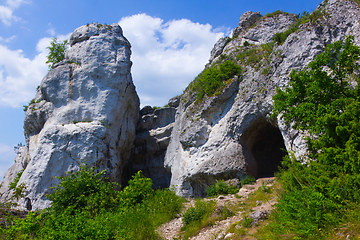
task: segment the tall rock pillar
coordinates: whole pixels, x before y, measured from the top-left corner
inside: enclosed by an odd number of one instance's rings
[[[121,27],[117,24],[105,25],[95,23],[80,27],[73,32],[69,40],[70,48],[66,55],[65,60],[55,65],[53,69],[45,76],[37,90],[35,98],[27,109],[24,124],[24,130],[26,141],[26,147],[20,151],[16,162],[5,175],[1,192],[5,193],[2,198],[9,198],[11,191],[7,187],[19,171],[24,170],[18,184],[25,183],[27,191],[24,199],[20,200],[20,206],[29,206],[29,200],[32,209],[42,209],[48,207],[51,203],[46,197],[50,187],[55,186],[59,181],[53,176],[62,176],[68,171],[78,171],[80,161],[102,169],[108,169],[107,174],[111,181],[121,182],[122,169],[129,159],[135,137],[135,130],[139,112],[139,100],[133,84],[130,71],[132,63],[130,59],[131,51],[129,42],[123,35]]]

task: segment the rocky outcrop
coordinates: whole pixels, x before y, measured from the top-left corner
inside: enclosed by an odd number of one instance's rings
[[[142,170],[143,175],[152,179],[154,188],[165,188],[170,186],[171,172],[164,167],[164,161],[165,155],[170,139],[175,119],[176,108],[179,106],[180,100],[180,95],[169,100],[168,107],[159,108],[154,110],[150,106],[146,106],[141,109],[140,114],[141,115],[136,130],[136,136],[134,144],[134,151],[130,162],[129,163],[123,176],[125,182],[129,180],[137,171]]]
[[[276,33],[284,31],[296,21],[295,15],[282,13],[261,17],[248,12],[242,19],[248,19],[249,23],[236,30],[238,34],[224,45],[224,39],[219,40],[214,49],[218,56],[213,55],[207,68],[225,60],[232,60],[243,67],[243,75],[234,77],[221,92],[213,96],[205,98],[201,103],[195,101],[195,93],[185,91],[178,107],[169,146],[166,152],[165,165],[172,172],[171,185],[175,186],[177,194],[188,197],[205,195],[205,189],[217,179],[241,178],[248,174],[257,177],[274,173],[285,153],[282,149],[295,151],[297,157],[307,154],[303,134],[293,130],[279,119],[272,119],[272,97],[275,93],[275,88],[288,86],[290,71],[305,68],[329,43],[339,40],[345,40],[346,36],[351,34],[355,36],[355,43],[359,44],[360,36],[359,28],[360,12],[358,4],[354,1],[328,0],[321,4],[311,16],[309,20],[304,22],[296,31],[289,35],[283,44],[269,44]],[[244,46],[245,41],[249,42]]]
[[[167,107],[154,110],[148,105],[139,112],[139,101],[130,75],[130,45],[117,24],[109,25],[92,24],[76,29],[70,39],[71,47],[64,60],[46,75],[38,89],[34,101],[27,109],[24,125],[26,147],[21,148],[14,164],[6,173],[1,190],[3,198],[8,199],[11,193],[8,187],[20,171],[24,170],[18,184],[25,183],[28,191],[20,203],[23,208],[40,209],[50,205],[50,201],[45,198],[49,188],[59,183],[52,177],[62,175],[67,171],[79,170],[79,160],[108,171],[109,180],[124,184],[137,170],[142,170],[145,176],[152,178],[155,187],[174,187],[177,194],[187,197],[203,196],[207,187],[219,179],[240,179],[247,175],[258,177],[274,174],[287,150],[295,152],[295,156],[299,158],[306,156],[306,147],[303,137],[306,133],[294,131],[281,120],[271,118],[273,99],[277,87],[283,88],[289,85],[289,75],[292,70],[304,69],[329,43],[354,35],[356,44],[360,46],[360,10],[357,2],[350,0],[329,0],[323,2],[306,21],[302,22],[281,44],[273,41],[274,36],[294,26],[298,19],[297,15],[280,12],[263,16],[256,12],[247,12],[240,17],[239,27],[234,29],[232,38],[222,38],[215,44],[207,67],[214,67],[229,59],[242,67],[242,73],[226,81],[226,85],[211,96],[207,96],[201,101],[196,101],[196,92],[192,92],[190,87],[181,95],[170,100]]]
[[[102,25],[94,23],[77,29],[72,33],[69,43],[71,47],[68,51],[64,60],[56,65],[43,79],[37,91],[34,101],[27,109],[24,124],[24,130],[27,146],[19,151],[16,163],[10,168],[6,174],[1,191],[9,194],[8,184],[19,171],[24,170],[18,184],[25,183],[28,188],[24,199],[29,199],[33,209],[41,209],[50,206],[50,202],[46,197],[50,187],[55,186],[59,181],[53,176],[62,176],[68,171],[78,171],[80,160],[100,169],[108,169],[107,174],[111,181],[121,182],[122,170],[129,160],[135,137],[135,130],[138,119],[139,109],[139,100],[133,84],[130,69],[132,64],[130,60],[130,44],[122,34],[122,30],[118,24]],[[21,200],[20,205],[24,207],[25,202]]]
[[[284,13],[280,12],[271,16],[263,16],[258,12],[254,12],[249,11],[240,16],[239,27],[234,28],[232,35],[232,39],[226,38],[219,39],[211,53],[209,64],[219,60],[219,56],[221,56],[223,52],[227,52],[227,55],[234,51],[237,51],[238,48],[245,45],[259,45],[271,42],[273,37],[278,33],[282,32],[289,28],[297,19],[297,15],[293,14]]]

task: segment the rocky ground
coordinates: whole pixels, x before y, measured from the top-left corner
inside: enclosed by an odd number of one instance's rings
[[[229,239],[235,239],[235,234],[229,231],[230,227],[235,225],[235,228],[240,228],[235,223],[241,223],[246,216],[252,217],[253,221],[252,225],[254,225],[266,217],[274,207],[276,200],[274,197],[267,201],[256,200],[256,206],[250,209],[250,215],[248,215],[248,211],[243,208],[236,208],[238,206],[245,204],[246,200],[257,191],[260,187],[264,189],[269,189],[273,187],[275,182],[275,178],[264,178],[258,179],[253,185],[244,185],[237,194],[230,194],[225,196],[221,195],[213,198],[208,198],[204,200],[208,201],[215,200],[218,208],[222,206],[233,206],[237,211],[235,209],[233,216],[226,218],[225,220],[217,221],[212,226],[208,226],[200,230],[200,231],[197,235],[190,238],[192,240]],[[180,239],[181,237],[182,218],[180,213],[179,217],[172,220],[162,225],[158,230],[162,238],[167,240]],[[255,239],[250,235],[256,231],[254,228],[249,228],[246,235],[240,239]],[[190,199],[185,205],[183,212],[192,205],[193,207],[195,200]]]

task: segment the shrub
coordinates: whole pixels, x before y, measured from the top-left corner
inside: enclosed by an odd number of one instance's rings
[[[47,196],[52,202],[52,209],[56,212],[62,212],[71,209],[70,213],[87,208],[96,211],[101,209],[106,210],[110,209],[117,205],[117,201],[116,199],[118,192],[114,189],[120,185],[113,183],[105,182],[106,178],[104,176],[107,170],[99,171],[93,167],[90,167],[85,164],[80,164],[80,170],[74,173],[68,173],[68,175],[64,177],[56,177],[61,181],[57,186],[52,188],[55,191]]]
[[[194,79],[194,81],[189,84],[189,88],[191,92],[198,92],[196,97],[197,101],[201,101],[206,96],[211,96],[216,93],[220,93],[224,86],[226,81],[234,77],[235,75],[240,76],[241,72],[241,67],[237,65],[233,62],[228,60],[223,63],[218,65],[219,66],[214,66],[207,68]]]
[[[195,203],[195,207],[191,207],[187,209],[183,215],[182,221],[185,226],[188,225],[193,222],[197,221],[201,221],[209,211],[210,206],[210,202],[202,201],[204,200],[197,199]]]
[[[300,14],[298,15],[299,17],[297,21],[289,27],[286,31],[278,33],[276,33],[273,39],[278,45],[280,45],[285,42],[285,41],[289,35],[298,30],[300,25],[306,23],[306,22],[310,22],[313,24],[319,19],[326,15],[325,14],[323,10],[319,9],[314,11],[310,14],[307,12],[303,12],[303,13],[300,17]]]
[[[47,59],[46,63],[49,64],[49,69],[53,69],[55,64],[61,61],[65,58],[65,54],[67,50],[67,46],[68,44],[67,40],[63,41],[62,43],[58,43],[57,40],[58,39],[54,37],[51,42],[49,47],[46,48],[49,49],[49,54],[47,55]]]
[[[360,78],[353,73],[359,71],[360,47],[353,44],[353,36],[348,36],[345,42],[338,41],[326,46],[324,52],[320,54],[303,70],[291,73],[290,87],[283,90],[278,89],[274,98],[274,116],[280,115],[287,124],[294,123],[293,127],[298,130],[307,132],[311,137],[307,137],[307,145],[309,154],[301,161],[307,161],[306,167],[293,157],[286,157],[282,163],[283,169],[280,176],[285,192],[281,197],[275,215],[276,222],[270,226],[272,231],[281,235],[289,232],[298,239],[309,238],[318,239],[320,235],[338,225],[347,221],[346,214],[352,215],[347,211],[360,202],[360,176],[360,119]],[[317,229],[322,229],[321,234]]]
[[[124,239],[128,240],[139,239],[159,239],[156,228],[176,215],[181,209],[184,200],[168,189],[154,191],[151,187],[151,180],[142,176],[141,171],[134,175],[128,186],[122,192],[115,189],[118,185],[104,181],[105,171],[99,171],[86,165],[81,165],[80,170],[74,173],[70,173],[64,177],[59,177],[60,182],[51,195],[53,206],[44,210],[37,216],[31,211],[25,219],[15,218],[9,220],[10,224],[5,228],[0,227],[0,238],[5,239],[67,239],[71,240],[84,239]]]
[[[210,197],[222,194],[233,194],[237,193],[239,189],[238,187],[227,184],[224,180],[217,180],[214,184],[207,188],[206,193],[207,191],[207,196]]]
[[[249,175],[247,176],[241,180],[241,183],[242,185],[251,184],[255,183],[256,181],[255,177]]]

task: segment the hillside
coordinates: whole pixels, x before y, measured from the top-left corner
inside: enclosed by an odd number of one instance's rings
[[[70,47],[62,60],[56,63],[44,78],[26,109],[24,124],[26,146],[21,147],[13,165],[6,173],[0,189],[2,204],[11,201],[18,209],[30,211],[27,220],[8,220],[20,223],[4,230],[6,236],[18,237],[16,227],[37,239],[60,231],[59,239],[67,235],[82,239],[101,235],[106,239],[123,239],[126,234],[120,225],[142,240],[149,233],[152,240],[166,234],[166,228],[177,228],[172,237],[182,237],[187,234],[179,230],[186,211],[179,215],[183,201],[187,209],[205,209],[201,215],[189,217],[189,227],[202,221],[203,214],[211,220],[193,232],[197,239],[238,239],[242,237],[270,239],[326,239],[357,236],[359,220],[360,126],[359,102],[360,12],[359,2],[354,0],[325,0],[311,13],[295,14],[278,11],[263,16],[258,12],[245,12],[230,37],[221,38],[214,46],[209,62],[182,94],[171,99],[166,107],[155,109],[148,105],[141,109],[131,74],[130,45],[118,24],[106,25],[94,23],[79,27],[70,35]],[[235,183],[250,178],[257,179],[255,198],[264,197],[253,202],[252,194],[247,201],[246,185],[236,193],[204,200],[197,207],[193,199],[208,196],[210,189],[220,182]],[[266,226],[261,222],[259,227],[253,222],[257,208],[267,204],[266,213],[256,213],[271,218]],[[85,225],[83,233],[71,219],[62,225],[59,221],[70,216]],[[76,178],[87,172],[91,191],[87,191],[87,183]],[[102,220],[108,224],[102,233],[95,232]],[[276,174],[276,184],[268,182],[261,184],[262,179],[273,179]],[[62,180],[70,184],[62,186],[66,194],[60,196]],[[31,212],[44,210],[44,215],[34,216]],[[159,226],[172,218],[176,218],[158,230]],[[86,194],[76,190],[74,186],[81,187]],[[276,211],[268,212],[276,202]],[[148,227],[141,231],[141,221]],[[34,222],[26,228],[23,222]],[[171,190],[155,191],[150,188]],[[213,215],[219,207],[221,213]],[[229,231],[235,234],[227,238]]]

